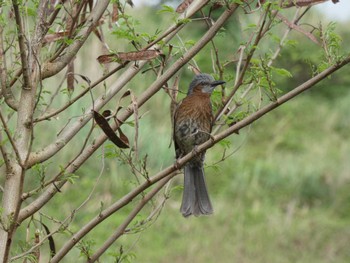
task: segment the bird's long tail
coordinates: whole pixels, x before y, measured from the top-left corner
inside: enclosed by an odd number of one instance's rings
[[[187,164],[184,168],[184,187],[182,203],[180,210],[184,217],[187,217],[193,214],[193,215],[197,216],[204,215],[208,215],[213,213],[213,209],[211,203],[208,193],[205,180],[204,173],[202,165]]]

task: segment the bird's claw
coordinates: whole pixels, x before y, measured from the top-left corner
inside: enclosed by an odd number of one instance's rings
[[[192,151],[194,154],[195,155],[199,154],[198,147],[198,145],[194,145],[193,149],[192,150]]]
[[[175,159],[174,166],[177,170],[180,170],[181,169],[180,164],[178,161],[178,159]],[[180,158],[181,158],[181,157],[180,156]]]
[[[209,134],[211,142],[214,143],[215,141],[215,137],[211,134]]]

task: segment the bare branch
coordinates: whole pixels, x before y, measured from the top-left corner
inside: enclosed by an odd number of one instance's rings
[[[6,63],[4,46],[3,39],[3,29],[4,29],[2,25],[0,25],[0,84],[1,82],[0,89],[0,98],[3,96],[7,105],[11,108],[16,111],[18,107],[18,102],[15,98],[8,84],[7,77],[7,68]],[[2,10],[0,7],[0,15],[2,15]]]
[[[17,147],[8,127],[5,119],[0,110],[0,118],[2,125],[3,128],[12,147],[12,148],[16,155],[17,162],[22,166],[23,166],[19,152]]]
[[[215,117],[215,121],[219,120],[221,117],[227,110],[229,106],[232,101],[235,94],[241,85],[242,85],[245,74],[256,50],[256,48],[262,38],[264,34],[263,32],[267,32],[267,30],[270,26],[272,22],[272,19],[267,22],[268,14],[270,11],[270,4],[269,6],[265,12],[261,15],[259,28],[255,35],[255,39],[249,52],[245,60],[245,62],[242,69],[236,69],[240,72],[238,76],[238,79],[235,80],[235,84],[232,90],[226,99],[226,100],[218,111]],[[251,38],[246,45],[247,46],[250,41],[252,41],[253,36],[252,34]],[[244,50],[241,46],[240,48],[240,52],[243,52]],[[239,60],[239,66],[242,61],[242,59]]]
[[[24,84],[23,85],[24,88],[30,89],[29,76],[29,68],[27,58],[25,39],[24,26],[22,20],[22,15],[21,15],[19,10],[18,1],[16,0],[12,0],[15,17],[18,33],[17,32],[19,46],[20,50],[21,63],[23,75]]]
[[[212,27],[182,58],[177,61],[159,78],[138,98],[138,109],[149,99],[184,65],[203,47],[212,39],[223,24],[228,20],[238,7],[237,5],[233,5],[230,9],[225,11]],[[61,187],[65,184],[66,180],[62,180],[56,184],[56,186],[51,185],[43,194],[29,205],[21,210],[20,221],[22,221],[37,211],[51,199],[57,191],[57,188]],[[105,142],[106,136],[103,134],[94,141],[94,144],[87,148],[66,170],[67,173],[71,173],[78,169],[92,154],[93,152]],[[129,118],[133,113],[133,108],[131,104],[119,117],[122,122]],[[116,131],[117,127],[115,124],[112,128]],[[120,78],[119,81],[123,83],[124,79]]]
[[[79,50],[83,45],[90,34],[94,29],[98,23],[98,22],[107,8],[110,1],[106,0],[97,1],[96,5],[87,20],[85,27],[80,30],[79,34],[75,38],[74,43],[67,47],[65,54],[60,57],[53,62],[49,62],[44,63],[42,73],[42,79],[47,78],[56,74],[61,71],[65,67],[66,67],[71,60],[72,60]]]
[[[315,44],[320,45],[319,41],[318,41],[314,35],[309,32],[306,31],[299,26],[294,22],[292,22],[288,21],[288,19],[280,14],[277,14],[277,17],[281,19],[281,21],[287,25],[290,29],[293,29],[303,34],[309,38],[309,39],[315,43]],[[297,10],[299,10],[298,8]]]
[[[76,134],[92,117],[91,111],[94,110],[98,111],[126,85],[141,69],[145,65],[146,61],[140,61],[137,67],[131,66],[118,78],[118,82],[114,83],[109,89],[105,95],[99,97],[94,103],[94,108],[91,108],[86,111],[83,117],[82,117],[75,123],[68,128],[57,138],[55,142],[49,145],[45,148],[37,152],[31,154],[26,165],[30,167],[36,163],[42,162],[48,159],[65,146]],[[197,1],[192,4],[193,9],[188,10],[186,15],[191,16],[200,8],[207,2],[204,1]],[[177,64],[173,65],[177,72],[180,68],[180,67],[186,63],[186,61],[182,59],[179,59]],[[168,42],[180,28],[177,27],[175,31],[168,35],[164,40],[164,42]],[[145,101],[149,99],[152,94],[151,93],[145,97]],[[153,90],[153,94],[161,88],[160,86]],[[209,33],[216,32],[220,29],[216,27],[216,31],[213,30]],[[132,107],[128,108],[128,112],[132,113]],[[196,53],[190,53],[191,59]],[[198,46],[195,50],[199,51]],[[168,78],[172,77],[169,73]],[[203,45],[203,41],[201,44]]]

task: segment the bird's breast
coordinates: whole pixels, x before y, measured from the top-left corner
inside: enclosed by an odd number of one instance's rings
[[[196,96],[189,96],[184,99],[175,113],[174,126],[174,138],[177,144],[182,151],[182,152],[187,153],[191,151],[195,145],[198,145],[206,141],[210,138],[210,134],[212,126],[213,118],[212,110],[211,105],[210,98],[196,98]]]

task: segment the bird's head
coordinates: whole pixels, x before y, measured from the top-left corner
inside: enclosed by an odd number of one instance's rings
[[[215,80],[211,75],[203,73],[196,75],[190,84],[187,95],[188,95],[192,94],[195,90],[199,89],[201,92],[211,94],[213,90],[214,90],[216,86],[224,84],[226,82],[221,80],[215,81]]]

